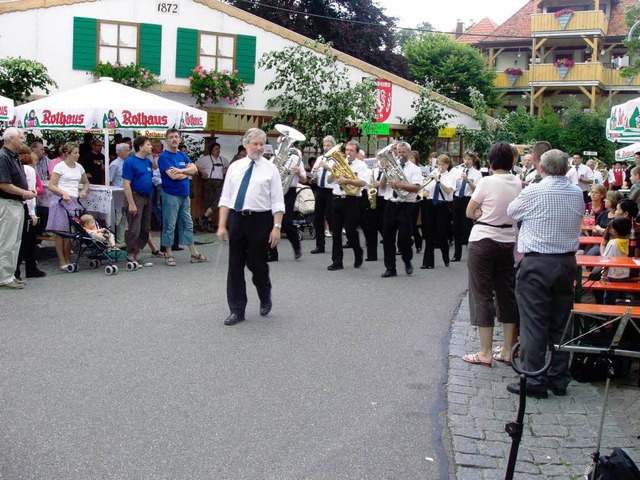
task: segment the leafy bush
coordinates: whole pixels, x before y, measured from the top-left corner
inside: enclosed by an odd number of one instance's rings
[[[237,75],[237,69],[230,73],[226,70],[219,72],[215,70],[207,70],[201,65],[193,69],[192,75],[189,79],[192,95],[199,106],[216,103],[223,100],[232,105],[242,103],[244,92],[247,84]]]
[[[48,74],[47,68],[40,62],[21,58],[9,57],[0,60],[0,95],[13,99],[16,104],[25,103],[37,88],[43,90],[46,94],[50,94],[50,87],[57,87],[57,84]]]

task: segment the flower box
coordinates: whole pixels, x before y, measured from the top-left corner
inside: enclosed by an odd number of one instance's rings
[[[214,104],[220,102],[225,102],[230,105],[238,105],[242,103],[244,92],[247,84],[237,75],[238,71],[228,72],[226,69],[220,72],[213,70],[207,70],[201,65],[193,69],[192,74],[189,78],[191,93],[197,104],[202,107],[208,104]]]

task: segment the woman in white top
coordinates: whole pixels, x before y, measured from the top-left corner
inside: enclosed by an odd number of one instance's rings
[[[450,172],[451,159],[446,153],[437,157],[437,168],[429,175],[433,179],[424,190],[422,206],[422,230],[425,241],[424,255],[421,269],[434,269],[434,251],[437,246],[441,251],[444,264],[447,268],[450,262],[448,237],[451,226],[453,193],[455,186],[455,175]]]
[[[468,272],[470,319],[471,324],[478,327],[481,347],[480,351],[463,357],[464,362],[491,367],[493,359],[507,363],[515,336],[517,316],[517,306],[515,297],[514,260],[514,252],[516,229],[515,223],[507,214],[507,207],[519,194],[522,188],[520,179],[510,173],[513,159],[510,145],[505,142],[498,142],[488,152],[493,175],[482,178],[474,191],[466,211],[468,217],[476,220],[469,237],[468,256]],[[504,326],[504,345],[492,354],[493,329],[496,313],[494,294],[497,307],[498,319]]]
[[[89,182],[84,169],[77,161],[79,157],[79,146],[73,142],[67,142],[62,148],[62,152],[66,155],[65,159],[54,167],[49,183],[48,188],[52,193],[49,206],[49,216],[46,230],[54,232],[70,232],[68,214],[74,215],[75,211],[83,210],[77,200],[86,197],[89,186]],[[56,250],[62,270],[66,270],[66,266],[70,263],[71,240],[58,235],[55,239]],[[79,183],[83,188],[79,191]]]

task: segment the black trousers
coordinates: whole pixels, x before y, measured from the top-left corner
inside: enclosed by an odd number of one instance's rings
[[[325,238],[324,234],[325,228],[324,224],[325,220],[328,222],[330,231],[332,224],[332,212],[333,196],[332,189],[319,187],[314,191],[315,195],[315,201],[314,218],[313,222],[316,234],[316,247],[320,249],[325,249]]]
[[[396,237],[397,239],[397,246],[401,253],[401,257],[405,265],[411,261],[413,256],[413,251],[411,247],[411,240],[413,232],[413,227],[415,223],[415,203],[410,203],[388,201],[385,206],[383,230],[384,265],[387,270],[396,270]]]
[[[252,273],[252,281],[256,288],[261,303],[271,303],[271,291],[272,287],[269,275],[269,267],[267,261],[269,246],[268,241],[273,225],[273,216],[270,211],[258,213],[248,216],[244,216],[229,209],[228,227],[229,237],[229,260],[227,282],[227,296],[230,312],[240,315],[244,315],[247,302],[246,284],[244,270],[245,265]]]
[[[454,258],[460,258],[462,254],[462,245],[468,245],[468,241],[474,221],[466,216],[466,210],[471,197],[462,197],[454,196],[453,203],[453,217],[454,239]]]
[[[422,205],[422,230],[425,241],[425,246],[423,260],[423,266],[434,267],[434,252],[435,248],[440,248],[443,260],[446,266],[450,263],[448,237],[451,224],[451,202],[440,201],[437,205],[433,204],[432,200],[426,199]]]
[[[365,236],[366,240],[367,254],[367,260],[378,260],[378,232],[383,238],[384,218],[387,201],[381,196],[377,196],[377,204],[376,209],[368,208],[366,212],[367,216],[367,231]]]
[[[545,352],[555,344],[558,344],[572,308],[574,299],[573,284],[576,278],[577,269],[575,255],[541,255],[537,256],[525,256],[521,261],[516,280],[516,296],[520,320],[521,366],[524,371],[536,371],[542,368],[545,363]],[[570,353],[566,352],[555,352],[551,366],[545,377],[528,378],[528,385],[539,386],[549,383],[558,388],[566,387],[570,381],[569,364]],[[569,328],[569,333],[574,330]]]
[[[37,270],[37,263],[35,259],[35,252],[37,241],[37,237],[36,228],[32,223],[31,219],[28,213],[28,207],[24,204],[24,218],[22,234],[22,239],[19,251],[15,275],[16,277],[20,277],[20,267],[23,260],[25,261],[26,272],[27,276]]]
[[[297,192],[296,187],[291,187],[284,196],[285,210],[282,221],[282,233],[286,234],[287,238],[291,244],[295,252],[300,251],[301,245],[296,228],[293,223],[294,215],[295,203]],[[277,247],[270,250],[269,257],[272,261],[278,259],[278,251]]]
[[[360,239],[357,229],[359,221],[360,211],[360,197],[347,196],[343,198],[339,197],[333,197],[332,242],[332,260],[334,264],[342,264],[343,260],[342,229],[345,228],[347,240],[352,248],[356,259],[362,258],[363,250],[360,245]]]

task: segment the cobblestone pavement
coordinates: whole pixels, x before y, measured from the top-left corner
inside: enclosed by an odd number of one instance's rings
[[[479,348],[477,329],[469,324],[468,298],[464,298],[453,321],[449,355],[447,390],[447,421],[453,445],[457,480],[477,480],[504,479],[512,439],[505,433],[505,423],[515,421],[518,405],[518,396],[507,393],[506,384],[518,381],[517,375],[511,368],[495,362],[493,368],[467,364],[460,359],[464,354],[477,352]],[[515,478],[519,480],[537,479],[573,479],[584,478],[584,472],[590,461],[590,454],[596,449],[597,433],[604,394],[604,383],[585,383],[571,382],[567,397],[555,397],[552,393],[547,400],[527,398],[523,437],[520,445]],[[637,365],[628,378],[612,381],[602,442],[601,454],[609,454],[614,447],[622,447],[636,463],[640,464],[640,391],[632,386],[637,378]],[[501,328],[496,327],[495,346],[501,342]]]

